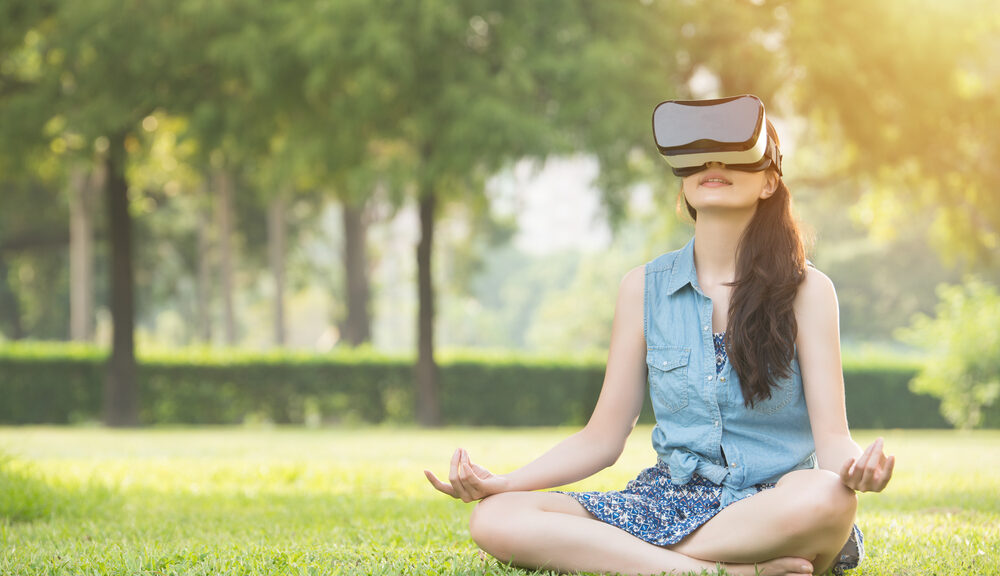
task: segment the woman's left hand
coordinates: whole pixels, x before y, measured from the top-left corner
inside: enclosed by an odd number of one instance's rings
[[[859,458],[852,458],[845,462],[841,470],[840,475],[843,482],[847,487],[859,492],[879,492],[883,490],[891,478],[895,461],[894,455],[886,456],[883,451],[883,438],[879,437],[869,446]]]

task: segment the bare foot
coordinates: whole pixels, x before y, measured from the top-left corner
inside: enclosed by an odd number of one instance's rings
[[[730,574],[734,576],[768,576],[811,576],[813,572],[813,565],[807,560],[795,557],[782,557],[763,562],[754,564],[725,564],[724,568]]]

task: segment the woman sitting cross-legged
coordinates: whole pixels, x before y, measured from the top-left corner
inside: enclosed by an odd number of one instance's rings
[[[602,393],[587,425],[527,465],[504,475],[491,474],[460,448],[453,454],[448,484],[426,470],[425,475],[438,490],[466,502],[478,501],[470,521],[471,538],[485,551],[502,561],[529,568],[631,574],[679,574],[722,566],[732,575],[837,574],[857,566],[863,557],[863,537],[855,522],[857,491],[882,491],[891,478],[895,457],[885,455],[881,437],[863,451],[851,438],[846,418],[836,295],[830,279],[808,263],[792,212],[790,194],[781,177],[777,134],[767,121],[767,155],[754,165],[712,162],[682,170],[682,199],[695,223],[692,241],[626,273],[619,290]],[[615,463],[637,421],[648,383],[656,422],[651,441],[659,459],[618,492],[539,491],[578,482]]]

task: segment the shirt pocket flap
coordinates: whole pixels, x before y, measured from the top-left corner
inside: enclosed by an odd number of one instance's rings
[[[689,363],[690,349],[683,347],[666,347],[662,348],[653,348],[647,350],[647,365],[652,368],[665,372],[687,365]]]

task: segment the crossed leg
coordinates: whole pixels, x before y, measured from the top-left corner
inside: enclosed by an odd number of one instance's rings
[[[729,506],[680,543],[669,547],[655,546],[595,518],[572,497],[552,492],[511,492],[488,497],[477,505],[470,521],[470,533],[481,548],[502,561],[525,567],[550,569],[568,572],[583,571],[630,574],[682,573],[714,568],[717,562],[725,562],[729,574],[753,576],[758,568],[763,575],[812,574],[815,567],[827,570],[848,537],[856,506],[854,493],[842,486],[835,474],[821,470],[808,470],[789,473],[773,488]]]
[[[751,562],[756,559],[794,554],[812,561],[817,574],[824,574],[831,568],[850,534],[856,513],[857,499],[854,491],[844,486],[837,474],[821,469],[795,471],[784,475],[774,487],[730,505],[671,549],[698,558],[709,558],[726,562]]]

